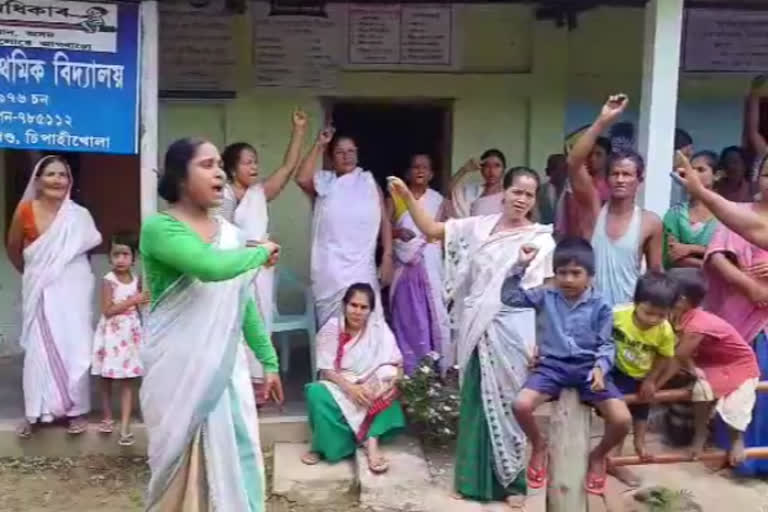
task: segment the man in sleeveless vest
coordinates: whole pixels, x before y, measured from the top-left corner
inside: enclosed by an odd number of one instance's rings
[[[637,280],[645,266],[650,270],[661,270],[663,230],[660,218],[654,213],[644,210],[635,204],[636,195],[644,174],[644,162],[641,156],[633,151],[625,149],[613,152],[609,157],[608,172],[609,199],[603,206],[585,163],[591,150],[599,136],[619,118],[626,108],[629,100],[624,94],[609,97],[595,121],[582,135],[574,145],[568,156],[568,169],[570,181],[576,201],[583,210],[578,235],[592,242],[596,259],[595,285],[610,304],[631,302]]]

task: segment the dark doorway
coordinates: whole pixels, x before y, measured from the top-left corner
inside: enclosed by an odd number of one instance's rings
[[[341,100],[331,99],[327,110],[338,133],[352,136],[358,145],[360,166],[373,173],[380,185],[384,186],[386,177],[394,174],[400,176],[409,164],[409,157],[415,153],[427,153],[432,157],[435,176],[431,186],[444,193],[450,178],[451,101],[447,100],[424,102],[408,102],[392,100]]]

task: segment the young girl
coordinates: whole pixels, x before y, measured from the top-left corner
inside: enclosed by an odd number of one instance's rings
[[[677,268],[669,271],[668,275],[677,283],[680,296],[672,315],[672,320],[680,341],[676,349],[676,357],[681,368],[698,379],[693,388],[693,402],[695,422],[695,434],[691,454],[695,460],[703,451],[707,438],[707,425],[714,408],[727,427],[730,439],[729,446],[729,464],[734,467],[740,466],[745,460],[745,433],[752,420],[756,397],[756,390],[760,375],[757,359],[751,347],[734,326],[719,317],[700,308],[702,302],[707,294],[706,282],[701,270],[690,268]],[[676,365],[669,365],[660,385],[677,370]]]
[[[135,258],[135,244],[129,235],[121,234],[112,237],[109,254],[112,270],[104,278],[102,288],[102,315],[97,326],[93,347],[92,374],[102,377],[101,393],[102,397],[103,419],[99,427],[100,432],[107,434],[112,433],[114,426],[111,403],[113,380],[121,380],[121,426],[119,445],[124,446],[134,445],[134,438],[129,429],[134,392],[134,381],[142,375],[142,369],[139,357],[142,335],[139,307],[148,301],[147,293],[142,293],[139,278],[133,273],[132,268]]]

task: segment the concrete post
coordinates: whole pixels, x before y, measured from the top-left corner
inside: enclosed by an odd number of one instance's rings
[[[558,27],[551,21],[536,21],[533,26],[532,59],[532,77],[530,84],[528,144],[527,148],[528,166],[543,174],[547,158],[550,154],[562,152],[563,146],[568,84],[568,30],[564,27]]]
[[[140,11],[141,29],[141,56],[140,135],[140,208],[142,221],[157,211],[157,180],[158,158],[158,30],[159,24],[158,5],[156,0],[146,0],[141,3]]]
[[[663,217],[669,206],[671,187],[671,178],[669,174],[673,167],[674,135],[676,123],[680,54],[684,0],[650,0],[645,9],[644,59],[639,124],[639,149],[645,160],[647,169],[643,207]]]

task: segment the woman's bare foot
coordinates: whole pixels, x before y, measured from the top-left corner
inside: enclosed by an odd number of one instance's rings
[[[87,419],[83,416],[70,418],[67,433],[71,435],[78,435],[82,434],[87,430],[88,424]]]
[[[319,463],[321,459],[319,454],[315,452],[306,452],[301,458],[302,463],[306,465],[315,465]]]
[[[520,511],[524,511],[525,509],[526,496],[516,495],[510,495],[506,497],[505,502],[508,508],[512,510]]]
[[[375,438],[370,438],[366,441],[365,450],[368,461],[368,466],[371,472],[375,474],[381,474],[386,472],[389,468],[389,464],[386,458],[381,453],[378,446],[378,440]]]
[[[28,439],[32,436],[33,430],[32,424],[29,421],[25,420],[20,423],[16,429],[16,435],[21,439]]]
[[[741,465],[746,459],[745,448],[743,439],[740,435],[738,438],[732,440],[731,448],[728,455],[729,457],[729,464],[734,467]]]
[[[465,499],[463,495],[462,495],[458,492],[454,492],[452,493],[451,494],[451,498],[455,500],[463,500]]]

